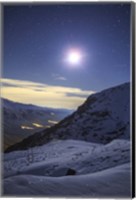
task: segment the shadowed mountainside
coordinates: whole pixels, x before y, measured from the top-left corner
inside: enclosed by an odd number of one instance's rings
[[[58,139],[64,140],[69,139],[82,140],[97,143],[105,144],[110,142],[115,139],[129,139],[129,135],[130,135],[129,131],[130,124],[129,124],[130,94],[130,86],[129,82],[124,84],[120,85],[89,96],[83,105],[82,105],[72,114],[52,127],[36,133],[35,134],[12,146],[7,149],[6,152],[10,152],[11,151],[29,149],[30,147],[39,146],[47,143],[52,140],[60,140]]]
[[[50,127],[57,123],[72,112],[71,110],[61,109],[57,109],[42,107],[37,106],[29,104],[24,104],[11,101],[6,99],[2,99],[2,105],[3,119],[2,123],[4,135],[4,149],[20,141],[38,131],[40,131]]]

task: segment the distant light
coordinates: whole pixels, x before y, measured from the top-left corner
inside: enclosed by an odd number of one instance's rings
[[[49,120],[48,119],[48,123],[55,124],[59,123],[57,121]]]
[[[45,127],[43,125],[36,123],[31,123],[36,127]]]
[[[35,129],[33,127],[23,126],[20,127],[23,129]]]

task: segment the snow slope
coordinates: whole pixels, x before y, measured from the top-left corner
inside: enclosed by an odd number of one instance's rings
[[[58,122],[71,113],[71,111],[62,109],[58,109],[39,107],[34,105],[30,105],[13,102],[5,99],[2,99],[3,113],[3,122],[4,142],[4,147],[6,148],[11,145],[18,142],[32,134],[36,132],[52,126],[54,123],[52,122]]]
[[[78,108],[73,114],[67,117],[54,126],[48,129],[46,129],[31,136],[24,140],[20,143],[14,145],[7,149],[7,152],[15,150],[20,150],[27,149],[34,146],[41,145],[47,143],[53,139],[71,139],[82,140],[102,144],[106,144],[115,139],[129,139],[130,135],[130,86],[129,82],[124,84],[120,85],[89,96],[85,103]]]
[[[32,148],[28,150],[22,151],[16,151],[5,154],[4,159],[4,195],[21,195],[26,196],[24,195],[53,196],[97,197],[115,197],[130,197],[130,163],[129,165],[130,157],[130,141],[121,139],[119,140],[115,140],[110,143],[105,145],[75,140],[67,140],[63,141],[59,140],[55,140],[45,145],[37,147]],[[76,173],[75,175],[67,176],[67,169],[74,169]]]
[[[99,172],[92,174],[82,175],[78,176],[60,177],[47,177],[43,176],[25,175],[13,176],[15,177],[5,179],[4,186],[4,194],[7,196],[43,196],[45,197],[49,196],[53,197],[80,197],[101,198],[105,197],[114,198],[127,198],[131,196],[130,185],[130,168],[129,164],[124,164],[124,165]]]

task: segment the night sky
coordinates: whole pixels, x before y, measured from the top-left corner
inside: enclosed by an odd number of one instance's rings
[[[109,4],[90,4],[81,4],[59,4],[27,5],[5,6],[4,9],[3,25],[4,35],[4,52],[3,67],[3,78],[10,79],[30,81],[54,86],[58,86],[78,88],[85,90],[99,91],[122,83],[130,81],[130,14],[131,16],[130,10],[131,8],[130,3],[124,4],[119,3]],[[71,64],[64,61],[67,51],[73,48],[80,50],[83,55],[81,62],[76,66],[71,66]]]

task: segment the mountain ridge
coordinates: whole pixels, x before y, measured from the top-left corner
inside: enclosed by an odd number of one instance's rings
[[[104,144],[108,143],[114,139],[122,138],[125,139],[129,139],[129,113],[130,101],[129,97],[130,89],[130,83],[125,83],[118,86],[113,87],[91,95],[87,99],[82,105],[78,107],[77,111],[76,111],[69,116],[65,118],[54,126],[48,129],[38,132],[31,136],[25,139],[21,142],[14,145],[8,148],[5,152],[8,152],[16,150],[22,150],[30,148],[35,146],[39,146],[47,143],[52,140],[65,139],[74,139],[83,140],[96,143],[100,143]]]
[[[10,100],[6,98],[3,98],[2,96],[1,100],[4,105],[6,103],[7,105],[7,103],[21,106],[22,107],[27,107],[32,108],[30,107],[34,108],[45,109],[51,111],[49,110],[54,110],[52,111],[57,110],[55,111],[60,110],[64,111],[67,110],[72,111],[72,109],[57,108],[55,108],[43,106],[32,104],[31,103],[29,104],[22,103],[15,101]]]
[[[14,144],[31,135],[36,132],[50,127],[55,123],[57,123],[66,116],[72,112],[73,111],[62,109],[56,109],[37,106],[29,104],[24,104],[16,102],[15,102],[2,98],[1,102],[2,104],[2,109],[3,119],[2,123],[4,135],[4,149],[5,149],[9,146]]]

